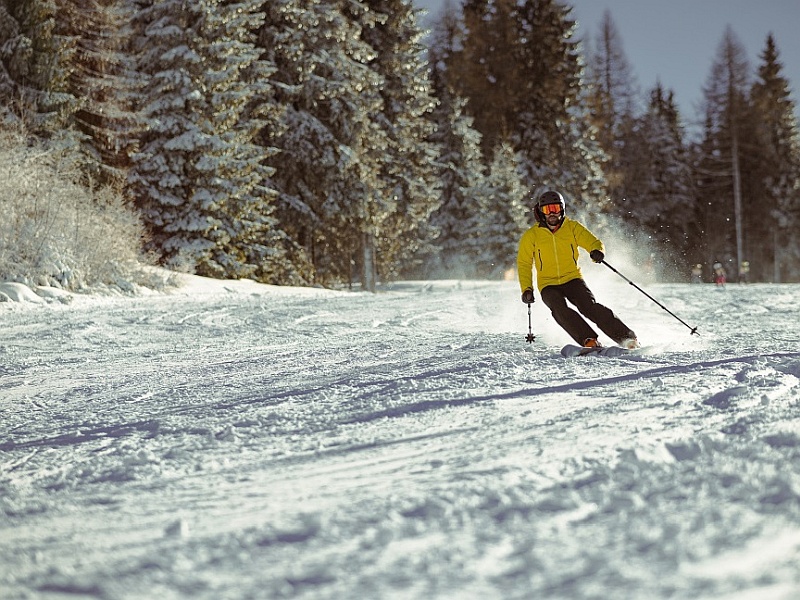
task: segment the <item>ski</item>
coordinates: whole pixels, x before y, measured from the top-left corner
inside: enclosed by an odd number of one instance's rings
[[[617,346],[603,347],[585,347],[569,344],[561,348],[561,355],[565,357],[587,356],[591,355],[611,357],[618,357],[629,353],[629,350]]]

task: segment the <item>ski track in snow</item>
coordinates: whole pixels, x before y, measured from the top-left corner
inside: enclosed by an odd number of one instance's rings
[[[535,344],[526,345],[527,315],[514,283],[442,281],[391,285],[376,295],[318,290],[290,290],[244,282],[210,282],[192,277],[177,293],[124,298],[77,297],[71,304],[0,304],[0,597],[7,599],[107,598],[486,599],[669,599],[784,600],[800,597],[800,423],[799,285],[649,285],[646,290],[701,333],[699,338],[629,286],[601,280],[590,282],[597,296],[636,329],[646,348],[627,357],[562,359],[558,351],[568,340],[537,301],[533,308]]]

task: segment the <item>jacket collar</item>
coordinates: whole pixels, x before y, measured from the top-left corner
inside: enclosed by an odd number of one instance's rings
[[[567,220],[567,219],[566,215],[557,228],[553,229],[549,229],[551,228],[545,223],[540,222],[538,225],[543,228],[549,231],[553,234],[554,234],[561,229],[566,222]]]

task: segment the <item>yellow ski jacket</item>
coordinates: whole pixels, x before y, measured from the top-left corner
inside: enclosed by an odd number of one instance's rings
[[[537,287],[540,292],[545,286],[562,284],[582,276],[578,266],[579,246],[589,252],[596,250],[605,251],[602,242],[584,226],[566,216],[560,227],[554,233],[546,225],[538,224],[527,230],[520,240],[517,259],[518,277],[521,291],[533,287],[532,269],[536,270]]]

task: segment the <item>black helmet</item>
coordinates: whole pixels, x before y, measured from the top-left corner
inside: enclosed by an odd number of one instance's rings
[[[561,221],[563,221],[565,214],[565,200],[561,193],[551,190],[543,193],[539,198],[534,208],[535,216],[538,222],[546,225],[546,219],[540,209],[543,205],[558,204],[561,206]]]

